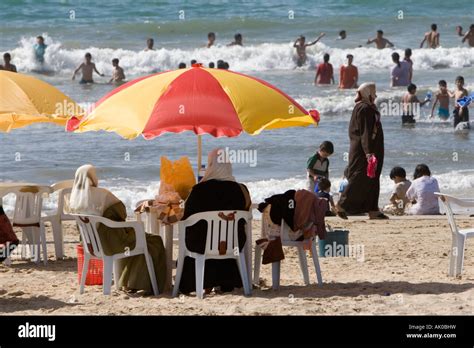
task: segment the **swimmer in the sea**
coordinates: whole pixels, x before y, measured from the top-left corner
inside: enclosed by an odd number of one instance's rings
[[[387,39],[383,37],[384,34],[382,30],[377,30],[377,34],[375,38],[373,39],[368,39],[367,44],[375,43],[378,50],[379,49],[383,49],[387,47],[393,47],[394,45]]]
[[[306,47],[311,46],[317,43],[321,38],[325,36],[325,33],[321,33],[314,41],[309,43],[305,43],[305,37],[302,35],[298,38],[295,41],[293,47],[296,48],[297,60],[297,66],[300,67],[305,64],[305,63],[307,59],[306,51]]]
[[[463,37],[462,42],[463,43],[467,41],[467,42],[470,47],[474,47],[474,24],[471,24],[468,33],[467,31]]]
[[[0,65],[0,70],[4,70],[12,72],[17,72],[17,70],[16,66],[10,63],[11,61],[11,57],[10,53],[7,52],[3,54],[4,64],[2,65]]]
[[[113,83],[111,82],[118,84],[122,83],[125,79],[125,76],[123,68],[119,66],[119,59],[115,58],[112,60],[113,68],[114,66],[112,77],[109,82],[109,83]]]
[[[92,83],[94,83],[93,78],[93,73],[95,72],[100,76],[104,76],[104,74],[101,74],[97,69],[95,63],[92,62],[92,57],[90,53],[86,53],[85,56],[85,60],[74,72],[72,79],[73,80],[75,79],[75,75],[81,70],[82,74],[82,77],[80,81],[81,84]]]
[[[424,43],[426,42],[428,48],[435,48],[439,47],[440,43],[440,35],[437,31],[437,25],[432,23],[431,27],[431,31],[426,33],[425,34],[423,39],[421,43],[420,44],[420,48],[423,48]]]
[[[154,50],[153,45],[154,47],[154,39],[152,38],[148,38],[147,41],[147,47],[143,50],[146,51]]]
[[[214,32],[209,32],[208,35],[208,42],[206,46],[208,48],[212,47],[214,45],[216,38],[216,36]]]

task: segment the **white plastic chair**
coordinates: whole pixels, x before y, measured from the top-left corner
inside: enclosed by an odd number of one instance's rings
[[[80,288],[80,293],[83,294],[90,259],[103,259],[103,291],[104,295],[111,295],[112,278],[113,278],[118,291],[119,276],[117,266],[117,260],[143,254],[145,258],[153,290],[155,296],[159,295],[157,283],[152,259],[147,248],[145,232],[142,223],[136,221],[116,222],[102,217],[79,214],[72,214],[75,218],[79,228],[83,245],[84,255],[84,260]],[[104,255],[97,227],[101,223],[112,228],[133,228],[135,232],[136,243],[134,249],[128,250],[124,250],[124,252],[110,256]]]
[[[452,243],[449,268],[449,276],[460,276],[462,272],[464,257],[465,242],[467,238],[471,238],[474,237],[474,228],[464,229],[459,229],[456,223],[452,209],[451,204],[457,205],[461,207],[474,207],[474,200],[461,199],[441,193],[437,192],[434,194],[440,197],[444,197],[444,201],[441,200],[446,210],[446,213],[452,234]]]
[[[251,292],[245,252],[239,252],[238,239],[238,223],[242,218],[246,223],[246,230],[250,227],[252,216],[251,212],[247,211],[215,211],[194,214],[186,219],[178,223],[179,233],[179,254],[177,264],[177,271],[176,278],[173,290],[173,297],[178,295],[184,262],[185,257],[190,257],[195,259],[196,290],[196,294],[198,298],[202,299],[204,294],[204,285],[205,263],[206,259],[235,259],[237,264],[244,288],[244,294],[248,296]],[[186,228],[192,226],[203,219],[207,222],[207,233],[205,250],[204,254],[195,253],[187,249],[186,244]],[[226,252],[222,255],[219,254],[219,246],[221,242],[226,242]],[[227,220],[219,216],[222,213],[226,215],[234,214],[234,220]],[[247,239],[246,243],[250,243]]]
[[[67,181],[60,182],[51,186],[52,191],[54,192],[58,191],[57,209],[55,213],[51,215],[43,216],[41,219],[43,223],[47,222],[51,223],[55,247],[55,251],[56,259],[60,259],[64,257],[64,247],[63,236],[62,221],[74,221],[75,219],[72,215],[65,212],[65,205],[71,192],[72,188],[73,180],[69,180]]]
[[[282,246],[293,247],[297,247],[300,265],[305,285],[309,285],[310,284],[308,268],[304,246],[305,242],[301,241],[294,241],[289,238],[288,232],[290,228],[282,218],[280,235]],[[322,287],[322,279],[321,270],[318,257],[316,243],[317,245],[317,237],[314,237],[311,241],[311,247],[312,257],[316,272],[318,285]],[[255,285],[259,285],[260,269],[262,261],[262,248],[256,244],[255,250],[254,273],[254,277],[253,281]],[[272,263],[272,288],[276,290],[279,289],[280,283],[280,275],[281,261]]]
[[[16,198],[12,223],[13,227],[22,228],[22,259],[26,258],[26,253],[25,246],[29,245],[33,246],[30,250],[36,263],[40,262],[41,249],[42,249],[43,259],[43,263],[47,265],[47,251],[45,229],[43,222],[41,220],[41,214],[43,198],[43,195],[50,193],[49,188],[33,187],[27,189],[37,192],[27,192],[25,187],[23,188],[16,188],[10,192],[15,194]]]

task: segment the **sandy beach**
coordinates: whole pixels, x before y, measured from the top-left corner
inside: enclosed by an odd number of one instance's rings
[[[327,222],[332,226],[350,229],[350,244],[364,251],[355,257],[320,258],[324,283],[322,287],[316,286],[314,269],[310,268],[311,286],[304,286],[295,251],[287,248],[281,270],[281,288],[277,291],[271,289],[271,265],[262,266],[260,288],[254,288],[252,297],[244,297],[241,289],[225,295],[211,294],[201,301],[192,296],[171,297],[170,292],[157,297],[146,297],[113,291],[111,296],[103,296],[101,286],[87,286],[84,294],[80,296],[77,278],[77,263],[75,247],[79,240],[74,223],[65,223],[65,249],[66,259],[58,261],[54,260],[54,249],[51,232],[47,227],[49,263],[45,266],[15,259],[10,266],[0,265],[0,314],[5,315],[365,315],[371,314],[382,315],[472,315],[474,311],[474,247],[469,239],[466,246],[464,270],[461,278],[451,278],[447,275],[451,237],[445,216],[433,217],[400,217],[385,221],[371,221],[361,217],[355,217],[346,222],[336,218],[328,218]],[[472,218],[458,217],[460,228],[472,226]],[[253,231],[255,239],[260,234],[260,221],[254,221]]]

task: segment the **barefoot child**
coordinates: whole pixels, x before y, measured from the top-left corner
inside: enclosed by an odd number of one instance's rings
[[[457,88],[454,93],[449,93],[450,97],[454,98],[455,102],[455,106],[453,111],[454,125],[454,129],[461,122],[469,122],[469,111],[467,107],[461,107],[456,101],[463,97],[468,96],[468,91],[464,87],[464,80],[463,76],[457,76],[455,82]]]
[[[95,72],[100,76],[104,76],[104,74],[101,74],[96,68],[95,63],[92,62],[92,57],[90,53],[86,53],[85,56],[85,60],[74,72],[72,79],[73,80],[75,79],[75,75],[81,70],[82,74],[82,78],[81,79],[80,84],[93,83],[94,83],[93,78],[93,72]]]
[[[415,114],[419,114],[419,108],[430,101],[427,97],[423,102],[420,102],[416,95],[416,91],[417,87],[413,84],[409,84],[407,88],[408,92],[402,97],[403,107],[402,124],[412,124],[416,122],[414,118]]]
[[[436,93],[434,102],[432,108],[431,114],[430,118],[434,117],[434,111],[437,104],[439,102],[438,112],[437,114],[440,119],[444,121],[446,121],[449,117],[449,99],[450,97],[447,88],[447,84],[445,80],[440,80],[439,83],[439,91]]]

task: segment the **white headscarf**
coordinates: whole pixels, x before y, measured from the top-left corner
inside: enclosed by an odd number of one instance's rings
[[[210,180],[229,181],[236,181],[232,173],[232,166],[228,158],[228,155],[226,151],[222,149],[213,149],[208,155],[208,166],[205,174],[201,182]]]
[[[95,167],[91,165],[83,165],[77,169],[70,198],[70,212],[75,213],[97,215],[101,216],[107,207],[119,200],[106,189],[98,188],[98,179],[96,173]]]
[[[373,105],[376,97],[376,86],[374,82],[368,82],[366,83],[362,83],[357,90],[358,94],[356,100],[356,102],[364,102]]]

